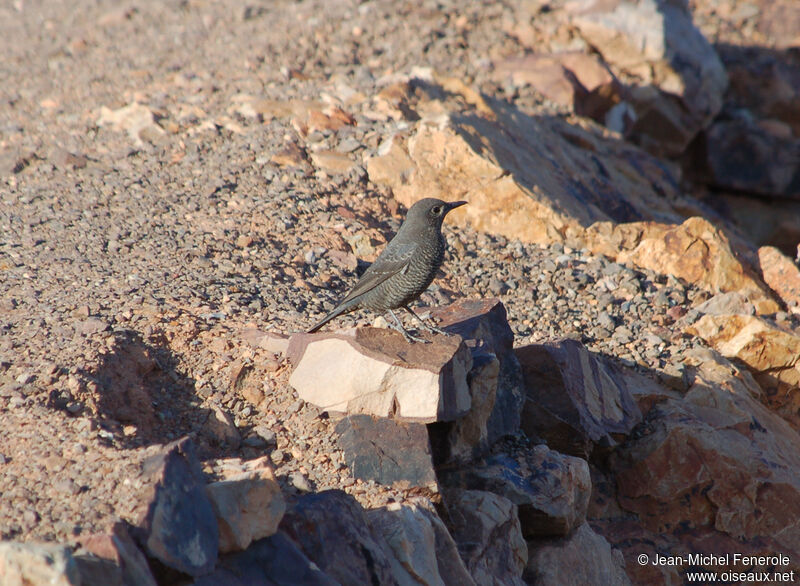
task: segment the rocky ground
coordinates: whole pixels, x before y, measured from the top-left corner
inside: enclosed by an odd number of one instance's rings
[[[788,355],[800,337],[799,290],[791,291],[792,268],[771,281],[757,246],[773,244],[791,257],[797,242],[798,186],[782,179],[791,163],[780,158],[761,183],[723,183],[715,157],[700,172],[681,158],[699,147],[693,136],[730,113],[750,107],[765,137],[755,155],[797,148],[797,113],[785,104],[800,96],[790,8],[723,0],[691,3],[699,29],[717,47],[726,66],[743,57],[731,47],[762,46],[779,56],[781,102],[766,114],[719,91],[719,107],[708,106],[661,144],[639,126],[605,129],[576,105],[583,95],[546,76],[522,79],[504,74],[534,47],[590,51],[573,28],[563,28],[562,3],[430,2],[133,2],[55,3],[18,0],[0,7],[2,92],[0,98],[0,513],[2,540],[73,542],[107,530],[117,518],[134,522],[142,496],[142,464],[164,444],[189,435],[210,479],[218,478],[219,459],[269,457],[286,500],[332,488],[344,489],[366,509],[406,502],[420,491],[354,478],[338,443],[334,417],[300,398],[288,381],[291,370],[282,340],[263,335],[299,333],[316,321],[357,278],[359,259],[371,262],[398,227],[411,200],[427,194],[470,200],[470,209],[444,226],[449,248],[443,274],[420,300],[423,306],[445,305],[465,298],[502,300],[516,348],[569,337],[616,365],[683,394],[692,384],[685,374],[689,357],[711,346],[738,363],[748,384],[763,385],[763,401],[797,428],[796,382],[789,373],[771,393],[764,372],[791,371],[798,361],[759,365],[715,342],[726,324],[704,329],[706,316],[757,313],[768,331],[785,334]],[[710,223],[673,235],[711,250],[710,256],[689,254],[670,264],[656,245],[648,253],[639,245],[664,238],[652,225],[677,226],[697,214]],[[539,159],[526,160],[474,120],[500,125],[515,117],[531,125]],[[556,204],[531,210],[511,199],[488,206],[491,182],[515,176],[540,204],[552,193]],[[485,158],[486,171],[458,174],[464,142]],[[448,127],[463,143],[424,143],[424,137]],[[596,222],[643,227],[629,234],[589,228]],[[611,67],[616,89],[643,76]],[[336,327],[370,323],[375,316],[357,313],[339,320]],[[760,196],[744,216],[735,203],[752,192]],[[783,218],[776,222],[762,208],[774,196]],[[606,105],[629,101],[636,108],[637,98],[612,98]],[[605,535],[613,546],[622,541],[610,528]],[[595,511],[599,533],[608,513]],[[723,128],[706,142],[723,144]],[[558,178],[542,184],[538,172]],[[505,220],[492,228],[492,213]]]

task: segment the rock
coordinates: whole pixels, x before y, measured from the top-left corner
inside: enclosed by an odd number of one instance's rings
[[[528,558],[527,546],[523,537],[516,507],[511,501],[499,495],[484,491],[472,490],[450,489],[444,496],[453,537],[457,544],[459,552],[476,584],[483,586],[521,586],[525,583],[520,579]]]
[[[227,460],[220,462],[218,473],[222,476],[221,480],[208,484],[205,489],[217,519],[219,530],[219,547],[220,553],[245,550],[252,542],[274,534],[285,511],[286,505],[268,456],[245,462],[237,459]]]
[[[217,586],[221,584],[228,586],[269,586],[301,584],[305,586],[335,586],[339,583],[326,575],[298,549],[296,545],[281,531],[269,537],[255,542],[242,552],[228,555],[221,558],[218,568],[211,574],[201,577],[193,582],[194,586]]]
[[[289,343],[289,336],[280,333],[267,331],[262,331],[255,328],[244,328],[241,333],[242,339],[255,348],[261,348],[266,350],[275,354],[285,355],[288,349]]]
[[[277,151],[271,156],[270,161],[271,162],[281,167],[302,167],[307,165],[307,157],[305,151],[295,143],[289,142],[281,149]]]
[[[440,470],[440,481],[444,486],[489,491],[505,497],[517,506],[523,534],[526,539],[536,537],[565,535],[584,522],[591,491],[591,483],[588,466],[585,460],[561,454],[550,449],[542,444],[514,457],[499,453],[471,467],[458,470]]]
[[[699,336],[724,356],[742,361],[753,373],[756,380],[767,395],[768,403],[793,421],[796,425],[800,424],[800,335],[777,327],[767,320],[756,316],[734,315],[706,315],[686,329],[688,333]]]
[[[397,135],[380,147],[378,155],[366,161],[370,181],[390,187],[396,199],[407,206],[424,197],[451,199],[454,192],[470,203],[449,215],[451,222],[468,222],[478,230],[536,243],[561,242],[580,235],[585,227],[599,221],[627,222],[645,219],[666,222],[678,222],[680,217],[668,202],[681,200],[676,178],[653,158],[641,151],[618,141],[605,140],[581,128],[550,117],[531,117],[501,101],[485,100],[486,110],[458,105],[464,102],[437,100],[438,118],[416,122],[406,139]],[[420,90],[420,100],[428,99],[428,94]],[[426,106],[423,100],[417,107]]]
[[[396,482],[406,482],[415,487],[423,486],[438,492],[438,485],[431,455],[430,443],[426,426],[419,423],[408,423],[362,415],[353,415],[343,418],[334,428],[339,436],[339,444],[344,452],[346,462],[354,477],[367,481],[372,480],[384,485],[390,485]]]
[[[91,317],[76,324],[76,331],[81,334],[87,336],[105,331],[109,328],[107,323],[100,319]]]
[[[614,0],[603,2],[596,0],[581,0],[570,4],[571,22],[590,46],[599,52],[615,73],[637,80],[636,85],[629,88],[628,97],[637,118],[625,134],[646,149],[659,155],[674,156],[680,154],[699,131],[706,127],[721,109],[727,84],[726,72],[717,54],[693,23],[687,2],[670,0]]]
[[[8,541],[0,543],[0,582],[5,586],[81,586],[81,578],[78,567],[68,546],[51,544],[20,543]]]
[[[219,445],[232,447],[234,449],[238,448],[241,443],[241,436],[234,423],[232,416],[218,405],[211,403],[209,411],[208,418],[203,428],[203,433]]]
[[[693,383],[684,396],[661,400],[646,415],[636,434],[611,455],[608,466],[616,475],[617,501],[624,512],[637,514],[640,526],[658,534],[672,534],[682,541],[688,528],[713,530],[741,543],[758,543],[767,550],[784,553],[795,561],[800,552],[800,454],[796,449],[800,436],[785,420],[762,405],[758,399],[760,390],[751,377],[714,351],[702,350],[686,354],[685,362],[694,370]]]
[[[398,332],[374,328],[360,328],[353,335],[323,334],[297,334],[291,338],[288,354],[295,368],[289,381],[303,400],[329,411],[372,415],[413,422],[451,421],[466,414],[470,407],[470,396],[466,377],[472,366],[470,353],[459,337],[435,336],[431,344],[409,343]]]
[[[217,560],[219,537],[217,520],[205,490],[205,481],[190,438],[183,438],[163,447],[143,462],[142,477],[146,487],[142,493],[134,515],[136,522],[132,533],[147,553],[169,567],[192,576],[198,576],[212,571]]]
[[[460,557],[455,543],[430,502],[425,499],[417,499],[409,505],[391,504],[386,507],[371,510],[366,514],[371,526],[375,532],[383,536],[392,554],[389,558],[394,578],[402,584],[451,585],[455,586],[475,584]]]
[[[576,340],[563,340],[541,345],[529,345],[515,350],[524,374],[527,395],[521,427],[528,437],[540,437],[546,440],[549,447],[562,452],[587,458],[595,444],[605,448],[615,446],[619,438],[628,434],[641,419],[641,414],[619,370],[592,353]]]
[[[766,286],[757,276],[752,268],[741,260],[740,255],[722,231],[701,217],[691,217],[679,225],[639,222],[615,225],[606,222],[593,225],[585,233],[587,247],[595,254],[603,254],[612,258],[619,263],[629,263],[664,274],[669,274],[713,292],[739,292],[755,305],[757,314],[775,313],[779,308],[778,304],[773,300]]]
[[[545,586],[582,586],[588,584],[615,586],[631,585],[631,581],[625,571],[625,561],[620,550],[613,550],[604,537],[594,532],[587,523],[583,523],[572,535],[556,541],[542,544],[536,543],[530,547],[530,556],[524,577],[527,583]]]
[[[133,140],[136,145],[141,145],[147,142],[157,142],[165,132],[155,121],[155,117],[152,111],[144,105],[134,102],[126,106],[112,111],[106,107],[101,107],[97,123],[99,127],[107,126],[116,131],[126,132]]]
[[[354,498],[339,490],[329,490],[323,492],[307,494],[297,500],[295,506],[286,513],[280,527],[283,532],[297,543],[305,555],[330,577],[342,584],[400,584],[393,574],[393,568],[387,553],[388,547],[383,538],[372,531],[366,515]]]
[[[723,315],[730,314],[751,315],[755,315],[755,308],[742,293],[732,291],[727,293],[719,293],[699,305],[695,308],[700,314],[709,315]]]
[[[81,586],[125,586],[123,581],[121,568],[112,561],[89,554],[80,555],[76,554],[73,557],[78,568]]]
[[[792,313],[800,314],[800,268],[790,259],[775,248],[767,246],[759,248],[758,253],[760,266],[765,283],[780,297]]]
[[[704,138],[704,146],[701,157],[693,157],[701,178],[718,189],[734,190],[767,196],[800,200],[800,184],[798,178],[800,171],[800,141],[790,136],[777,135],[749,117],[740,117],[732,119],[720,119],[707,129]]]
[[[515,434],[519,428],[524,395],[522,373],[513,349],[514,335],[508,324],[506,310],[498,299],[477,300],[463,299],[449,306],[436,308],[431,313],[439,322],[439,326],[449,332],[457,334],[467,341],[472,355],[472,367],[468,376],[471,400],[471,410],[463,417],[452,423],[429,425],[436,464],[450,460],[464,461],[484,454],[487,448],[503,437]]]
[[[81,565],[82,556],[87,554],[110,563],[117,571],[105,569],[102,575],[107,578],[110,574],[119,578],[119,583],[128,586],[138,585],[145,586],[156,586],[156,582],[144,555],[134,542],[129,533],[127,525],[122,522],[116,522],[109,534],[96,534],[81,538],[81,547],[75,554],[76,561]],[[113,583],[107,579],[97,579],[97,586]],[[87,584],[87,577],[81,567],[82,582]]]
[[[515,86],[529,85],[554,102],[571,107],[577,114],[590,117],[602,122],[607,112],[621,100],[622,87],[616,78],[595,56],[575,51],[551,54],[532,54],[521,57],[509,58],[495,64],[495,78],[502,81],[509,77]]]
[[[344,154],[333,151],[320,151],[311,154],[311,159],[315,167],[334,174],[347,174],[356,164],[351,158]]]
[[[726,99],[729,105],[729,109],[748,110],[760,121],[767,119],[779,121],[789,126],[796,136],[800,135],[800,78],[795,60],[789,51],[785,53],[767,50],[759,46],[745,46],[737,44],[720,44],[718,50],[728,72],[730,82],[730,86]],[[763,10],[761,14],[762,20],[767,10]]]

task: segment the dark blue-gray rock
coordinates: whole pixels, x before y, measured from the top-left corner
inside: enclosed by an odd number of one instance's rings
[[[364,511],[354,498],[340,490],[331,490],[306,495],[297,500],[293,508],[285,514],[279,529],[297,543],[304,554],[326,574],[342,584],[372,584],[384,586],[399,584],[392,571],[387,552],[389,548],[384,539],[373,532]]]
[[[592,353],[577,341],[566,339],[550,343],[525,346],[515,351],[522,367],[526,385],[526,399],[523,415],[522,429],[530,437],[543,438],[550,447],[561,452],[585,458],[591,453],[595,445],[609,447],[617,445],[618,439],[627,435],[643,417],[627,385],[622,372],[615,366]]]
[[[407,423],[364,415],[354,415],[343,418],[334,428],[339,435],[339,444],[344,452],[346,463],[355,477],[367,481],[372,480],[384,485],[390,485],[396,482],[407,482],[413,486],[423,486],[435,491],[438,490],[436,476],[431,456],[431,450],[426,425],[418,423]]]
[[[450,489],[443,496],[450,528],[462,559],[477,584],[497,586],[523,586],[522,573],[527,563],[528,555],[527,545],[523,537],[516,505],[504,497],[487,491]]]
[[[205,480],[190,438],[183,438],[165,446],[143,462],[142,478],[147,487],[137,508],[137,520],[131,534],[142,546],[146,553],[168,567],[191,576],[198,576],[211,572],[217,561],[219,542],[217,519],[205,491]]]
[[[555,452],[542,444],[514,455],[496,454],[472,466],[454,470],[439,470],[439,478],[443,487],[490,491],[505,497],[517,506],[523,534],[526,539],[538,537],[565,535],[584,522],[591,492],[591,479],[588,465],[585,460]]]
[[[490,446],[503,437],[515,434],[519,429],[524,398],[524,387],[521,369],[513,350],[514,335],[508,324],[506,310],[498,299],[463,299],[449,306],[435,309],[431,312],[444,330],[461,336],[472,353],[473,361],[468,380],[470,387],[472,406],[470,413],[453,424],[436,424],[431,426],[434,450],[440,449],[446,452],[440,455],[435,453],[435,460],[463,459],[483,453]]]
[[[325,574],[301,552],[297,545],[281,531],[271,536],[252,543],[247,550],[226,556],[221,559],[218,568],[211,574],[198,578],[193,582],[194,586],[334,586],[340,583]]]

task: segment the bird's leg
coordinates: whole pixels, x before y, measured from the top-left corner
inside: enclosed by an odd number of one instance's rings
[[[451,334],[437,327],[428,324],[420,317],[407,305],[403,307],[420,322],[423,328],[430,332],[435,333],[441,334],[446,336],[450,336]]]
[[[389,325],[394,329],[400,332],[408,342],[414,342],[429,343],[429,341],[412,335],[405,329],[396,315],[392,310],[388,310],[394,320],[396,325]]]

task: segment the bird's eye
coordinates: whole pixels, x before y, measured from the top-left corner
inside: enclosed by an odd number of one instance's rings
[[[442,207],[440,206],[434,206],[432,209],[433,213],[437,215],[441,213],[442,209]]]

